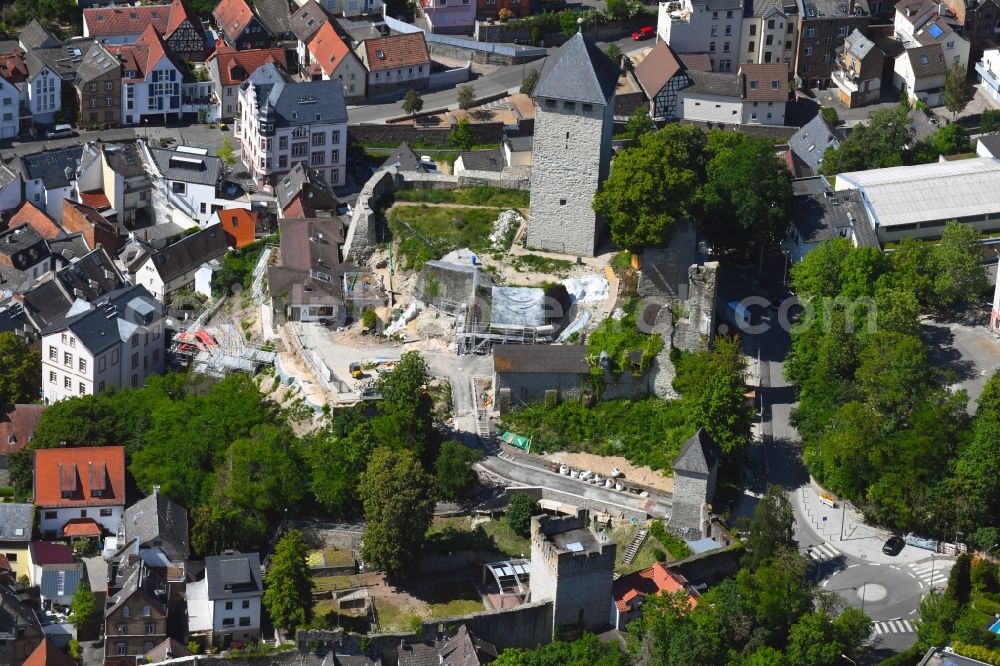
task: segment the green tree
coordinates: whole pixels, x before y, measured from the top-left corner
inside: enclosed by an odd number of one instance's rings
[[[820,109],[820,114],[825,122],[831,127],[837,126],[840,122],[839,115],[835,107],[822,106]]]
[[[784,666],[787,662],[784,656],[780,651],[768,646],[764,646],[759,648],[751,654],[742,662],[742,666]]]
[[[449,500],[458,500],[472,487],[478,477],[473,467],[480,455],[475,451],[456,441],[446,441],[441,445],[435,465],[435,484],[439,498]]]
[[[852,608],[846,610],[835,619],[822,610],[804,615],[791,629],[786,657],[790,663],[803,666],[834,666],[843,662],[841,654],[857,654],[858,649],[871,633],[871,620],[860,611]]]
[[[463,117],[458,121],[449,134],[449,142],[462,150],[467,151],[471,149],[473,144],[473,136],[468,118]]]
[[[947,597],[952,599],[960,606],[965,605],[970,599],[972,585],[971,580],[971,568],[972,558],[966,553],[961,553],[956,560],[950,572],[945,593]]]
[[[622,653],[614,643],[602,641],[593,634],[586,633],[580,638],[573,641],[556,641],[529,650],[510,648],[501,652],[493,663],[498,666],[625,666],[626,662]]]
[[[305,467],[294,446],[295,436],[288,427],[271,424],[263,424],[256,427],[247,437],[234,440],[229,449],[227,462],[219,467],[217,473],[217,485],[221,493],[234,505],[243,509],[277,516],[288,510],[296,510],[304,499],[309,484]]]
[[[394,448],[402,446],[416,454],[429,469],[436,457],[433,429],[433,401],[426,388],[429,378],[426,360],[416,351],[404,353],[391,371],[381,374],[376,385],[383,398],[379,405],[380,415],[371,421],[371,428],[379,446]]]
[[[81,581],[73,595],[70,605],[70,612],[69,621],[78,632],[83,628],[96,609],[96,597],[86,582]]]
[[[755,508],[748,527],[749,535],[746,542],[747,548],[747,565],[752,569],[756,569],[766,562],[783,553],[796,551],[797,545],[793,532],[794,516],[792,508],[781,486],[771,484]]]
[[[658,131],[643,135],[636,146],[625,149],[616,156],[611,173],[594,199],[594,210],[608,220],[612,238],[619,247],[637,249],[648,246],[657,247],[667,243],[678,218],[692,215],[696,211],[694,207],[697,190],[704,178],[705,149],[706,141],[704,133],[696,127],[672,124]]]
[[[236,160],[234,149],[231,141],[227,135],[223,140],[219,148],[217,155],[227,167],[231,167],[235,164]]]
[[[457,100],[459,108],[463,110],[468,110],[476,105],[476,96],[474,86],[470,85],[463,85],[458,87],[457,92]]]
[[[955,63],[948,70],[946,74],[943,93],[943,100],[946,107],[952,114],[953,120],[963,111],[974,96],[975,89],[969,81],[966,68],[961,63]]]
[[[987,286],[987,279],[981,263],[980,233],[973,226],[952,221],[945,224],[940,242],[931,249],[930,258],[930,266],[933,273],[933,282],[931,286],[931,296],[932,304],[938,307],[947,308],[961,302],[975,302]]]
[[[628,18],[628,8],[626,0],[607,0],[607,13],[612,20],[617,21],[622,21]]]
[[[961,609],[955,600],[936,591],[932,591],[922,598],[919,604],[919,619],[915,622],[918,642],[921,651],[925,651],[930,647],[950,644],[952,632],[955,624],[961,614]]]
[[[969,133],[964,127],[957,123],[951,123],[935,131],[928,140],[928,144],[933,148],[933,153],[927,156],[927,162],[937,161],[939,155],[953,155],[972,152],[972,148],[969,138]]]
[[[360,424],[347,434],[339,436],[330,428],[307,439],[305,457],[311,471],[310,489],[325,513],[333,517],[351,518],[361,514],[361,503],[357,485],[370,456],[377,446],[377,442],[371,430],[370,424]]]
[[[980,132],[984,134],[994,133],[1000,130],[1000,109],[986,109],[981,113],[980,120]]]
[[[505,513],[505,519],[509,527],[518,535],[526,538],[530,536],[531,517],[534,515],[536,508],[536,500],[526,493],[514,493],[511,497]]]
[[[396,577],[412,569],[417,563],[434,512],[433,480],[424,471],[417,459],[409,452],[380,448],[373,453],[367,468],[360,479],[360,490],[366,522],[361,556],[369,568],[385,571],[390,577]]]
[[[415,89],[410,88],[405,95],[402,104],[402,108],[405,113],[409,115],[416,116],[422,109],[424,104],[420,93]]]
[[[530,95],[532,94],[539,78],[539,71],[536,69],[528,69],[524,76],[519,90],[521,94]]]
[[[617,64],[621,64],[622,52],[620,48],[617,43],[611,43],[606,50],[606,54],[610,60]]]
[[[41,375],[41,357],[38,351],[30,349],[21,338],[12,332],[2,332],[0,336],[0,403],[24,403],[37,402],[39,398]]]
[[[191,544],[194,551],[203,557],[231,549],[249,552],[261,550],[267,543],[273,527],[261,514],[244,511],[237,507],[217,503],[212,505],[201,505],[190,512],[191,534]]]
[[[645,107],[639,107],[629,118],[625,125],[624,134],[627,139],[635,141],[645,134],[656,131],[656,126]]]
[[[313,618],[312,593],[314,586],[307,563],[308,549],[301,532],[292,528],[283,535],[277,544],[270,561],[266,576],[263,603],[273,623],[290,634],[297,628],[306,626]]]
[[[845,141],[840,144],[839,148],[827,148],[820,171],[827,176],[843,172],[898,166],[902,165],[908,154],[907,148],[912,142],[913,132],[907,110],[899,107],[885,109],[878,109],[869,114],[868,121],[855,126]]]
[[[734,133],[726,138],[729,145],[713,153],[706,167],[707,180],[701,194],[704,210],[700,227],[715,251],[744,255],[774,248],[785,237],[792,199],[791,174],[785,165],[775,155],[772,141],[763,137],[753,137]]]

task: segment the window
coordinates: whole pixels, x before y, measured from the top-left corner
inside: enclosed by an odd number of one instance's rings
[[[718,26],[714,25],[712,26],[711,27],[710,36],[712,37],[716,37],[717,35]]]
[[[112,91],[113,89],[113,82],[111,81],[107,81],[105,87],[106,91]]]
[[[318,151],[312,153],[311,158],[311,165],[323,165],[325,162],[325,153]]]
[[[278,166],[283,169],[288,167],[288,155],[279,155],[278,162]]]
[[[112,349],[111,362],[111,366],[116,365],[119,361],[119,351],[118,349],[114,349],[113,351]]]
[[[55,346],[50,346],[49,349],[49,360],[58,361],[58,352]]]
[[[734,11],[731,10],[727,11],[726,16],[727,19],[732,19],[733,17],[733,12]]]
[[[730,48],[730,42],[725,42],[723,46],[723,52],[725,53],[729,53],[731,49]]]
[[[755,80],[751,80],[750,83],[750,89],[753,90],[757,90],[758,86],[758,82]]]
[[[312,146],[320,146],[325,145],[326,141],[326,133],[318,133],[312,135]]]
[[[710,52],[714,53],[716,50],[716,46],[715,42],[710,42],[709,45],[709,52]]]
[[[563,104],[563,108],[566,110],[575,111],[575,102],[564,101]]]
[[[808,27],[805,32],[805,36],[810,38],[815,36],[815,27]]]
[[[756,28],[757,28],[756,24],[751,24],[750,26],[749,35],[751,36],[755,36],[756,34]]]
[[[105,389],[105,382],[103,381],[99,382],[98,393],[103,392]]]
[[[780,81],[776,80],[772,80],[771,85],[772,90],[776,90],[780,89]]]
[[[64,360],[64,365],[72,368],[73,362],[73,358],[72,354],[68,352],[64,352],[63,356]]]
[[[122,608],[122,616],[128,618],[126,617],[130,617],[130,610],[128,606],[124,605]]]
[[[332,164],[336,164],[339,160],[339,150],[336,149],[331,152],[331,162]]]
[[[64,388],[70,390],[72,389],[72,382],[71,378],[68,376],[64,378]]]
[[[808,56],[807,57],[812,55],[812,47],[808,46],[804,48],[804,56]]]
[[[288,136],[280,136],[279,139],[279,150],[286,150],[288,147]]]
[[[145,632],[148,636],[155,633],[155,624],[151,623],[147,623],[145,626]]]
[[[340,142],[340,130],[336,130],[332,132],[331,139],[332,144],[336,144]]]
[[[251,620],[252,619],[248,616],[244,616],[246,617],[240,617],[239,620],[239,626],[243,627],[247,627],[250,626]]]
[[[122,642],[116,644],[116,651],[118,656],[126,656],[126,644]]]
[[[234,627],[235,625],[234,618],[223,618],[222,626],[228,628]]]
[[[299,143],[292,144],[292,149],[291,151],[292,157],[304,157],[307,152],[307,148],[308,144],[304,142]]]
[[[725,36],[731,36],[732,34],[732,26],[728,24],[725,28]]]
[[[45,518],[48,519],[56,519],[57,515],[57,511],[46,511],[45,514]]]
[[[182,195],[186,194],[186,184],[182,182],[172,181],[171,184],[171,188],[173,193]]]
[[[78,365],[79,371],[83,373],[87,371],[87,362],[84,358],[80,358],[78,361]]]
[[[85,385],[83,382],[79,382],[78,385],[78,392],[81,396],[85,394]]]
[[[131,365],[131,369],[136,369],[138,366],[138,360],[139,356],[138,353],[133,353],[132,356]]]
[[[948,41],[946,44],[946,49],[950,50],[955,48],[955,42],[953,39],[952,41]]]
[[[754,41],[750,41],[748,47],[748,53],[754,53],[755,51],[755,43]]]
[[[226,601],[225,604],[225,610],[233,610],[233,602],[231,601]]]
[[[89,92],[96,92],[97,88],[97,84],[93,82],[89,84],[88,89]]]
[[[773,19],[769,19],[767,23],[767,29],[770,30],[774,30],[775,26],[775,20]]]
[[[832,35],[827,35],[825,36],[824,43],[828,45],[832,44]]]
[[[588,103],[583,103],[582,106],[582,110],[585,112],[592,112],[593,110],[593,105]]]
[[[250,602],[248,599],[244,599],[241,603],[241,607],[244,609],[249,609],[250,607]]]
[[[847,27],[840,27],[837,32],[837,36],[842,38],[847,36]]]
[[[99,515],[102,517],[111,517],[113,512],[112,513],[112,509],[108,508],[102,508]]]
[[[830,61],[830,55],[828,52],[823,54],[822,61],[824,64],[828,64]]]
[[[57,376],[56,372],[50,370],[49,375],[49,382],[52,383],[57,383]]]
[[[138,376],[137,374],[133,374],[131,378],[131,384],[132,388],[137,388],[138,386]]]
[[[765,41],[765,46],[769,46],[773,45],[773,35],[768,35],[766,36]]]

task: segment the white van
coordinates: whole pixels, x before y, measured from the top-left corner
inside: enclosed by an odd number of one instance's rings
[[[730,323],[736,330],[742,332],[751,327],[752,323],[751,313],[739,301],[732,301],[727,304],[725,316],[726,321]]]

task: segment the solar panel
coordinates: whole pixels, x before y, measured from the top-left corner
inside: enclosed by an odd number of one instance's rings
[[[584,549],[581,543],[577,542],[573,542],[566,545],[567,550],[574,553],[579,552],[583,552]]]

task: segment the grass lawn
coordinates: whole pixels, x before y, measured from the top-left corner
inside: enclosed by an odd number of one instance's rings
[[[325,547],[327,548],[310,551],[307,557],[307,565],[312,568],[342,566],[350,566],[354,564],[353,555],[350,551],[342,550],[338,550],[332,547]]]
[[[354,586],[354,576],[322,576],[320,577],[312,577],[315,587],[315,591],[336,590],[348,589]]]
[[[430,615],[429,619],[434,619],[479,612],[485,610],[482,599],[471,582],[467,580],[444,582],[437,585],[434,590],[436,599],[429,601]]]
[[[389,212],[388,221],[393,237],[397,239],[404,269],[419,270],[426,261],[439,258],[453,250],[465,247],[477,252],[489,251],[489,235],[493,229],[493,224],[502,211],[497,208],[465,208],[433,207],[422,205],[394,208]]]
[[[509,260],[512,267],[519,271],[528,272],[533,272],[563,276],[572,267],[573,262],[569,260],[555,259],[532,254],[524,255],[512,255]]]
[[[397,191],[394,195],[396,201],[435,203],[451,203],[464,205],[487,206],[494,206],[504,208],[527,208],[529,204],[529,191],[511,190],[486,186],[450,189],[428,189],[424,190],[410,189]]]
[[[374,603],[379,623],[379,627],[382,632],[410,631],[420,626],[422,620],[418,616],[404,613],[400,608],[385,599],[379,598]]]
[[[646,538],[632,562],[627,566],[623,564],[624,551],[639,528],[639,525],[621,524],[613,531],[612,538],[618,546],[616,557],[615,572],[626,574],[645,569],[651,566],[657,561],[656,552],[660,550],[667,554],[666,562],[670,562],[681,558],[671,553],[666,546],[650,534]]]
[[[513,533],[503,520],[495,520],[479,525],[473,531],[468,517],[450,517],[446,518],[435,518],[427,534],[427,551],[442,553],[473,549],[478,550],[493,551],[502,557],[528,557],[530,553],[530,541]]]
[[[530,557],[530,540],[520,536],[512,531],[504,520],[493,520],[480,526],[483,530],[494,542],[498,550],[509,557]]]

